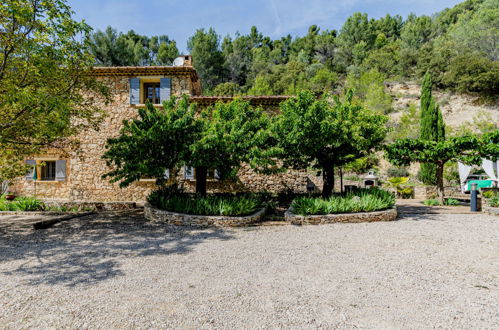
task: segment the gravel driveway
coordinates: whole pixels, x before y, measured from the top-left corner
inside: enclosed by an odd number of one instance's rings
[[[90,216],[59,224],[50,229],[34,232],[21,221],[14,221],[10,218],[0,218],[0,328],[99,328],[103,329],[126,328],[349,328],[408,328],[412,329],[435,328],[496,328],[499,323],[498,292],[499,258],[499,218],[481,215],[419,215],[388,223],[342,224],[303,227],[285,226],[225,230],[219,229],[200,230],[176,229],[143,221],[139,214]]]

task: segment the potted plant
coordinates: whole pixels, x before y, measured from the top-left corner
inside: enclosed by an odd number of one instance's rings
[[[13,201],[15,198],[16,197],[14,193],[13,195],[13,193],[8,191],[4,196],[6,200],[11,201]]]

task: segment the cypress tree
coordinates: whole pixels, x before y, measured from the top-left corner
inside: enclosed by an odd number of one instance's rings
[[[430,73],[426,73],[423,79],[421,90],[420,110],[421,114],[420,127],[420,138],[424,140],[435,141],[443,141],[445,138],[445,127],[442,114],[432,95],[432,81]],[[437,170],[435,164],[423,163],[420,168],[420,179],[424,184],[433,185],[437,184]]]

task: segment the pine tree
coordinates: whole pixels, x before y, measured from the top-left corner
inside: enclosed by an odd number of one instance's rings
[[[432,81],[430,73],[426,73],[423,79],[421,90],[420,113],[421,111],[420,132],[420,139],[430,141],[434,141],[436,142],[445,140],[445,126],[443,120],[442,114],[438,105],[432,95]],[[437,184],[437,169],[434,164],[426,163],[422,163],[420,170],[420,179],[424,184],[433,185]]]

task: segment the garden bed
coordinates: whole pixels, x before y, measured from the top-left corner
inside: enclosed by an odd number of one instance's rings
[[[357,191],[351,192],[345,194],[333,195],[327,198],[315,197],[311,196],[307,197],[299,197],[292,202],[291,206],[285,214],[285,220],[293,224],[322,224],[340,222],[357,222],[390,221],[395,220],[397,216],[397,212],[395,206],[395,198],[393,194],[385,190],[379,189],[365,189]]]
[[[198,215],[179,213],[163,210],[153,207],[148,202],[145,206],[144,211],[145,218],[151,221],[162,222],[173,225],[180,226],[208,227],[212,226],[219,227],[239,227],[248,226],[261,221],[265,214],[265,207],[252,214],[244,216],[218,216]]]
[[[394,205],[392,208],[380,211],[368,212],[345,213],[316,215],[296,215],[292,207],[285,213],[285,221],[295,225],[311,225],[337,223],[354,223],[367,222],[390,221],[397,219],[397,210]]]

